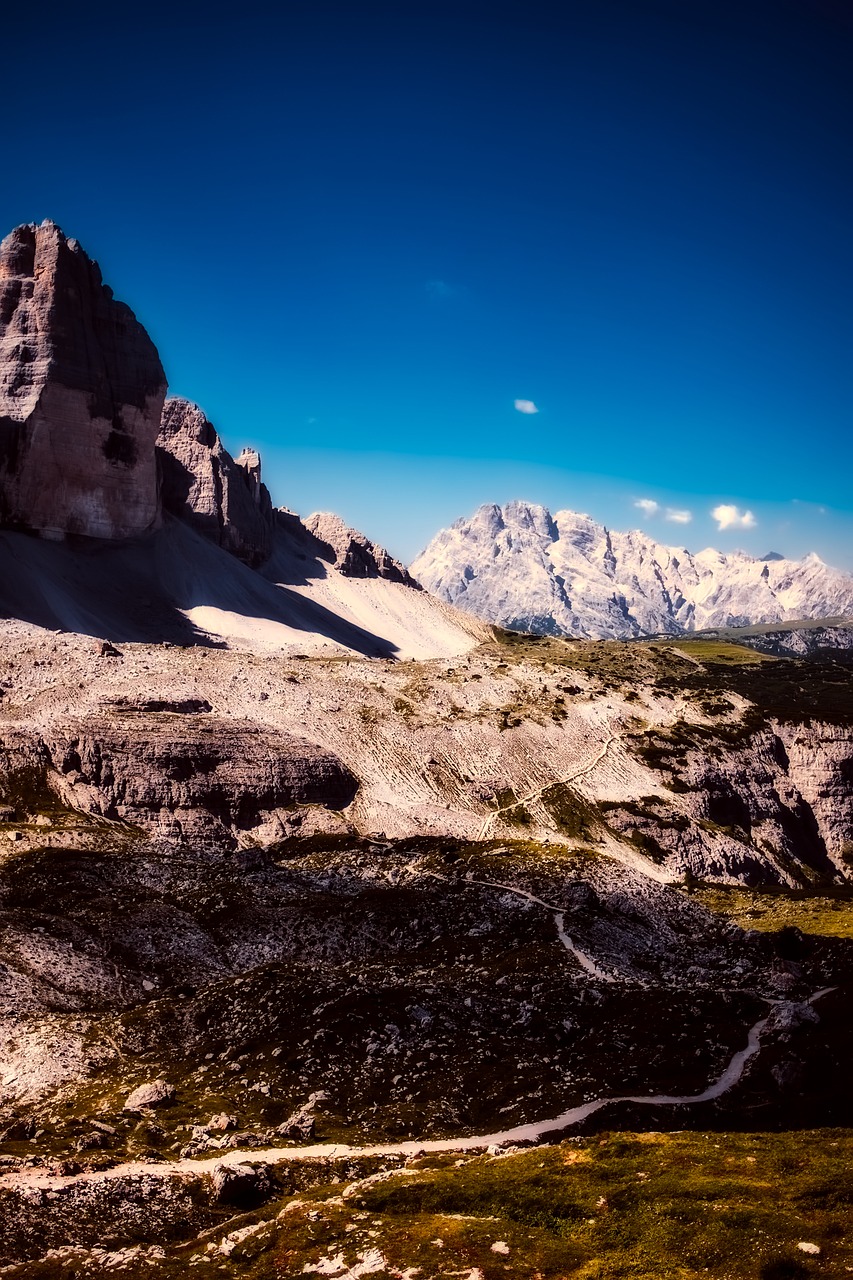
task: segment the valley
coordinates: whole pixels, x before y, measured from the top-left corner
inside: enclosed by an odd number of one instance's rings
[[[5,762],[0,899],[4,937],[2,1179],[9,1275],[63,1274],[56,1267],[95,1267],[106,1219],[118,1274],[135,1275],[145,1249],[145,1274],[169,1274],[196,1234],[234,1216],[211,1182],[233,1165],[243,1170],[246,1211],[265,1223],[282,1183],[307,1187],[458,1153],[640,1130],[753,1131],[848,1126],[849,994],[853,961],[847,881],[850,668],[843,660],[775,659],[725,640],[619,645],[501,634],[458,659],[413,663],[345,658],[329,660],[131,643],[107,655],[85,638],[6,624],[16,635],[2,707]],[[247,775],[237,764],[260,734],[289,744],[287,774]],[[272,1268],[286,1230],[276,1224],[250,1233],[232,1252]],[[133,1090],[164,1080],[166,1101],[127,1108]],[[838,928],[813,927],[811,903],[838,918]],[[160,1226],[151,1234],[138,1215],[156,1201]],[[770,902],[763,929],[746,917]],[[230,1267],[231,1253],[210,1252],[211,1265]],[[325,762],[303,775],[297,760]]]

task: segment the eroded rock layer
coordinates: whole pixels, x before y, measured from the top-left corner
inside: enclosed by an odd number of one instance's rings
[[[156,349],[130,308],[114,299],[95,262],[53,222],[18,227],[0,244],[0,522],[58,538],[70,533],[108,539],[132,537],[154,528],[160,519],[154,446],[167,381]]]
[[[59,808],[128,824],[174,841],[227,848],[256,839],[275,840],[300,820],[292,811],[305,806],[340,810],[351,803],[359,786],[355,777],[334,753],[287,732],[273,732],[265,726],[197,711],[195,702],[188,710],[143,712],[117,704],[108,715],[46,727],[41,737],[22,731],[5,735],[0,750],[0,823],[31,818],[34,812],[54,817]]]
[[[258,725],[208,715],[138,719],[130,714],[119,723],[89,719],[77,726],[65,726],[49,746],[58,775],[53,784],[67,804],[104,816],[120,818],[172,838],[227,846],[236,842],[236,833],[252,833],[273,840],[285,830],[287,809],[308,804],[342,809],[352,801],[358,782],[335,755],[289,733],[272,733]]]

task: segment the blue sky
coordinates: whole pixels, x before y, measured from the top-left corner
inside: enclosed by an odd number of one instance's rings
[[[38,40],[23,5],[5,21],[4,90],[10,113],[0,198],[5,226],[51,216],[84,244],[157,341],[173,392],[199,400],[234,451],[247,442],[261,448],[273,499],[303,512],[330,507],[410,559],[438,526],[484,502],[518,497],[584,510],[618,528],[641,523],[666,542],[820,555],[853,570],[851,470],[853,213],[853,12],[844,0],[569,0],[564,3],[298,2],[218,13],[201,6],[112,10],[41,7]],[[515,400],[531,400],[538,413],[518,412]],[[667,512],[691,512],[689,524],[667,519]]]

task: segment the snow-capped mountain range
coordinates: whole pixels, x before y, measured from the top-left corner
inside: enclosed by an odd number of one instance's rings
[[[490,622],[535,633],[597,638],[626,638],[655,633],[675,634],[718,627],[742,626],[788,619],[836,617],[853,613],[853,576],[827,566],[815,553],[794,561],[772,554],[762,560],[738,551],[725,554],[710,548],[696,554],[657,542],[641,531],[613,532],[586,515],[567,510],[553,514],[540,505],[515,500],[503,506],[487,505],[439,532],[411,566],[412,573],[431,593]]]

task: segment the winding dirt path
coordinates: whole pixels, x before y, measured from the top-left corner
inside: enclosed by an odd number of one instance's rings
[[[562,785],[568,785],[593,771],[604,759],[614,742],[618,740],[619,735],[611,734],[597,755],[591,762],[567,776],[547,783],[516,799],[510,804],[503,806],[491,813],[484,819],[477,837],[480,841],[485,840],[492,823],[502,814],[541,797],[542,793],[555,786]]]
[[[719,1077],[696,1095],[620,1095],[594,1099],[566,1110],[555,1117],[516,1126],[506,1130],[451,1139],[436,1139],[356,1147],[345,1144],[325,1144],[244,1150],[234,1149],[200,1160],[181,1159],[169,1162],[127,1162],[106,1170],[63,1177],[39,1174],[38,1169],[0,1176],[0,1187],[25,1186],[57,1190],[71,1184],[131,1177],[190,1179],[212,1172],[217,1165],[234,1165],[248,1161],[265,1164],[320,1159],[347,1159],[366,1156],[401,1157],[475,1150],[515,1143],[536,1143],[548,1138],[553,1139],[564,1130],[581,1122],[608,1105],[621,1102],[653,1106],[677,1106],[697,1104],[717,1099],[734,1087],[742,1077],[747,1063],[759,1051],[763,1035],[773,1011],[756,1022],[749,1030],[745,1047],[735,1053]],[[812,1004],[836,988],[829,987],[814,993],[806,1003]],[[772,1001],[777,1007],[787,1002]]]
[[[514,894],[541,906],[554,913],[557,934],[562,945],[577,960],[581,967],[601,981],[612,983],[618,981],[617,977],[603,970],[584,952],[577,947],[565,930],[565,909],[546,902],[532,893],[512,886],[486,880],[465,880],[464,884],[476,884],[493,888]]]

